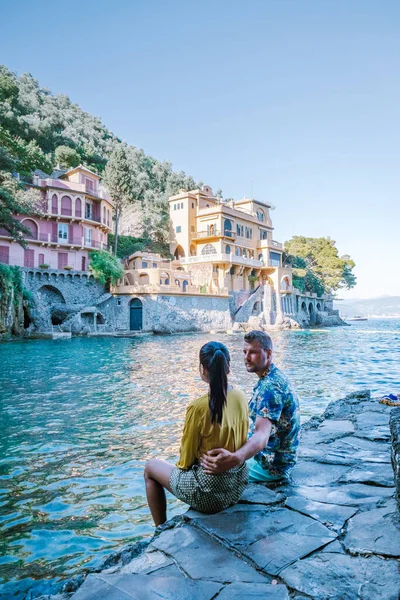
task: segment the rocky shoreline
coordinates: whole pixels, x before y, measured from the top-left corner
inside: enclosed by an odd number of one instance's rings
[[[98,571],[64,584],[63,593],[52,599],[92,600],[99,598],[106,600],[195,599],[239,600],[244,598],[340,600],[398,600],[400,587],[400,530],[399,509],[395,495],[399,500],[400,430],[400,409],[382,405],[366,391],[329,404],[321,417],[315,417],[304,425],[298,463],[294,469],[290,483],[273,489],[260,485],[249,485],[239,504],[215,515],[204,515],[192,510],[169,521],[158,529],[150,541],[127,546],[107,559]]]

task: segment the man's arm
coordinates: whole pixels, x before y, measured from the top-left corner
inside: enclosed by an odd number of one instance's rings
[[[238,465],[243,463],[254,456],[267,445],[271,431],[272,423],[269,418],[257,417],[256,419],[254,432],[250,439],[238,450],[233,453],[221,448],[211,450],[201,457],[200,461],[205,473],[210,474],[217,474],[222,473]]]

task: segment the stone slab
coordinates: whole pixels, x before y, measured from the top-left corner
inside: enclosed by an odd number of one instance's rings
[[[357,512],[357,508],[314,501],[300,496],[291,496],[286,499],[285,506],[309,516],[317,520],[327,526],[331,526],[336,530],[340,530],[343,526],[345,522]]]
[[[266,583],[266,578],[256,570],[203,531],[190,525],[185,525],[165,531],[153,540],[152,546],[172,557],[189,577],[195,580],[207,579],[212,581],[229,582],[243,582]]]
[[[336,553],[345,554],[345,550],[341,544],[338,540],[336,540],[325,546],[322,550],[318,551],[321,553],[327,553],[325,552],[332,553]]]
[[[326,486],[338,481],[345,474],[349,467],[339,465],[323,464],[319,463],[302,461],[294,467],[291,473],[291,484],[294,485],[321,486]]]
[[[240,504],[214,515],[194,515],[193,519],[197,524],[211,535],[234,544],[237,547],[251,543],[267,535],[269,528],[268,524],[264,519],[276,509],[275,507],[264,507],[261,505]]]
[[[250,558],[261,568],[271,575],[278,575],[280,571],[293,562],[322,547],[336,538],[337,534],[331,531],[317,521],[297,512],[282,508],[270,513],[262,518],[266,535],[260,540],[241,548],[241,552]]]
[[[357,506],[371,504],[376,504],[384,499],[392,498],[394,492],[394,488],[386,487],[382,487],[360,484],[344,484],[340,486],[328,488],[318,487],[310,487],[306,486],[292,487],[291,491],[293,495],[300,496],[322,503],[350,506]]]
[[[353,423],[349,420],[343,420],[327,419],[322,423],[318,429],[318,433],[321,438],[325,441],[334,440],[346,436],[346,434],[353,434],[355,429]]]
[[[73,596],[73,600],[155,600],[189,600],[211,600],[218,592],[222,588],[221,584],[208,581],[193,581],[184,577],[160,577],[156,575],[118,574],[105,575],[101,574],[90,574],[83,584]]]
[[[217,597],[217,600],[262,600],[260,599],[269,600],[289,600],[289,596],[287,588],[283,585],[259,584],[238,583],[234,583],[223,588]]]
[[[390,447],[388,443],[368,440],[361,437],[354,436],[342,438],[328,444],[322,444],[308,445],[302,448],[300,454],[302,458],[313,459],[318,462],[323,463],[354,466],[358,464],[365,464],[366,462],[381,463],[386,463],[390,462]]]
[[[400,585],[400,574],[397,561],[381,559],[377,557],[354,557],[346,554],[328,553],[320,553],[296,562],[282,571],[280,576],[288,586],[316,600],[398,600]]]
[[[389,419],[390,413],[384,412],[367,411],[356,416],[356,435],[372,440],[390,440]]]
[[[345,547],[351,554],[366,554],[371,553],[391,557],[400,557],[400,519],[398,511],[392,513],[390,508],[381,508],[358,514],[349,520],[347,532],[343,541]]]
[[[369,463],[368,465],[351,468],[344,473],[339,480],[340,483],[360,483],[371,484],[377,486],[390,487],[394,487],[394,476],[391,464],[387,463]]]
[[[136,573],[147,574],[155,571],[161,568],[174,564],[173,558],[167,556],[163,553],[158,551],[153,552],[146,552],[137,558],[131,561],[120,569],[120,573]]]
[[[240,504],[254,504],[271,505],[276,504],[282,501],[284,497],[282,494],[277,494],[277,493],[261,484],[249,484],[246,488],[240,500]]]

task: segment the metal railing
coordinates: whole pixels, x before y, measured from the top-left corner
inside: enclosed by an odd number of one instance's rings
[[[218,262],[234,264],[242,264],[240,265],[259,267],[263,266],[263,261],[236,255],[232,254],[220,254],[216,253],[214,254],[210,254],[194,256],[185,257],[180,259],[181,264],[190,264],[212,262]]]

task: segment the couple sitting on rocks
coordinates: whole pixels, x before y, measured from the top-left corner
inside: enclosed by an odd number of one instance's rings
[[[244,360],[247,372],[257,374],[258,380],[249,404],[242,390],[232,388],[228,382],[230,359],[228,349],[220,342],[209,342],[200,349],[200,374],[203,381],[209,384],[209,392],[189,405],[186,415],[180,452],[180,457],[176,467],[164,460],[152,459],[146,464],[144,473],[148,503],[156,526],[166,522],[166,505],[165,488],[196,510],[206,513],[216,513],[238,502],[248,482],[263,483],[285,481],[296,461],[300,427],[300,413],[298,399],[287,378],[272,362],[272,342],[269,335],[260,331],[252,331],[244,336]]]

